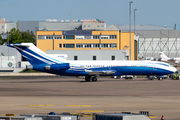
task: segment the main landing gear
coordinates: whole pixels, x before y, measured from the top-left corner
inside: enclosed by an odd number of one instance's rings
[[[95,76],[86,76],[85,79],[85,81],[97,81],[97,77]]]

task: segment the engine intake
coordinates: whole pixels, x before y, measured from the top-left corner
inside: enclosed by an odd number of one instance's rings
[[[64,63],[60,64],[57,64],[47,65],[43,67],[47,70],[60,70],[69,69],[70,68],[69,63]]]

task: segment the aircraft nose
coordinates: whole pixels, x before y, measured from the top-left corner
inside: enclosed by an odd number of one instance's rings
[[[173,66],[171,70],[173,71],[171,72],[176,72],[178,70],[174,67]]]

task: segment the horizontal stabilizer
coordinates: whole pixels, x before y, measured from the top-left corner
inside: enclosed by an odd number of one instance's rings
[[[167,61],[169,60],[163,59],[160,60],[163,61]]]

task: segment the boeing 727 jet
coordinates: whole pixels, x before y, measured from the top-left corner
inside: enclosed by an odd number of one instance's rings
[[[97,81],[98,76],[111,76],[132,75],[149,75],[147,76],[153,75],[157,76],[170,74],[175,72],[176,68],[173,67],[168,64],[163,62],[149,61],[115,61],[117,60],[111,61],[104,60],[98,61],[71,61],[64,59],[60,59],[52,58],[54,57],[48,55],[44,52],[31,43],[20,43],[16,44],[11,44],[7,46],[11,47],[16,48],[26,59],[31,65],[26,68],[44,72],[60,75],[73,76],[85,76],[85,80],[88,81]]]

